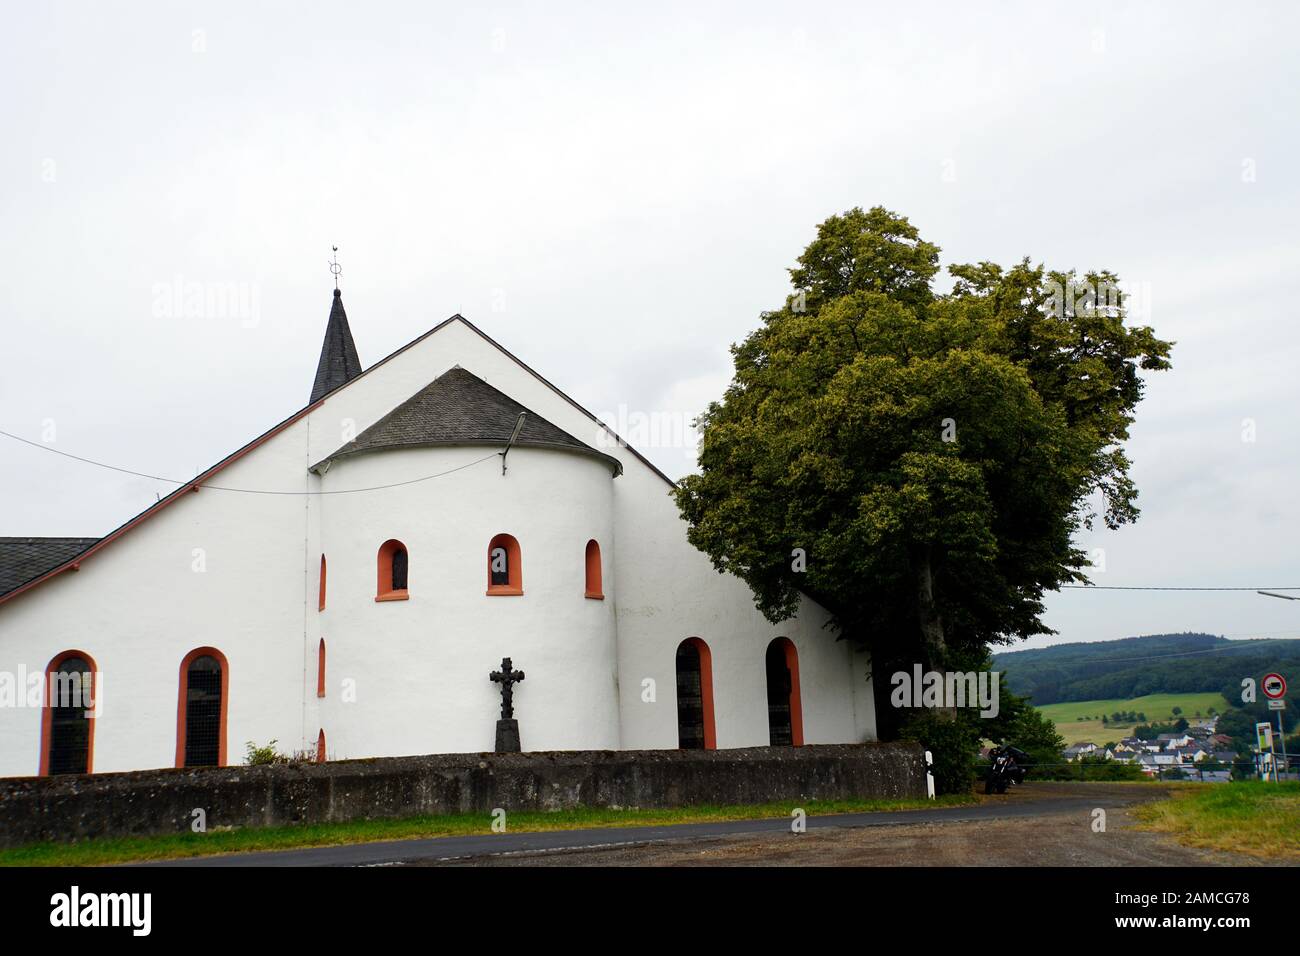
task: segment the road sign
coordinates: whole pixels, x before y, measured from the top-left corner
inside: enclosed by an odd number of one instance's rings
[[[1287,688],[1286,680],[1277,672],[1266,674],[1261,684],[1261,687],[1265,696],[1271,699],[1280,699],[1285,696]]]
[[[1286,709],[1286,701],[1283,699],[1276,699],[1274,700],[1268,700],[1268,707],[1270,711],[1281,711]]]
[[[1272,725],[1268,722],[1258,722],[1255,726],[1257,737],[1258,749],[1262,752],[1272,750]]]

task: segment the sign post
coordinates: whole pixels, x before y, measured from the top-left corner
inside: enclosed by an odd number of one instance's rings
[[[1282,770],[1289,770],[1289,761],[1286,749],[1284,732],[1283,713],[1286,707],[1285,696],[1287,688],[1286,680],[1280,673],[1272,672],[1265,676],[1261,684],[1262,691],[1269,700],[1268,705],[1270,709],[1277,712],[1278,726],[1278,737],[1281,749]],[[1274,760],[1275,772],[1275,780],[1281,779],[1278,773],[1276,756]]]
[[[1257,736],[1257,748],[1260,755],[1260,774],[1262,780],[1268,780],[1268,768],[1273,763],[1271,759],[1273,746],[1272,727],[1271,723],[1265,721],[1254,724]]]

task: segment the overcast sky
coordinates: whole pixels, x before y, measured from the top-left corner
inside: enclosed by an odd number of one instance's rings
[[[1137,289],[1159,335],[1176,341],[1173,371],[1153,378],[1129,447],[1144,514],[1137,526],[1083,541],[1106,552],[1099,585],[1299,586],[1300,330],[1297,314],[1300,14],[1289,4],[950,4],[623,4],[536,4],[314,3],[58,3],[9,6],[0,40],[0,360],[0,429],[141,472],[186,479],[306,404],[331,300],[330,244],[339,244],[344,299],[364,366],[459,311],[599,416],[688,421],[723,390],[732,371],[727,350],[784,298],[788,268],[826,216],[879,203],[910,218],[948,263],[1030,257],[1056,268],[1110,268]],[[102,535],[175,486],[96,469],[0,438],[0,535]],[[1064,640],[1091,640],[1200,629],[1232,636],[1300,636],[1300,604],[1238,593],[1068,592],[1052,597],[1047,619]],[[695,449],[671,442],[641,449],[673,477],[692,469]],[[195,311],[184,293],[196,287],[214,300]]]

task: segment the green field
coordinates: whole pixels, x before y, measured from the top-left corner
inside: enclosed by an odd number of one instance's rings
[[[1086,741],[1090,741],[1099,745],[1130,735],[1135,723],[1103,725],[1100,718],[1118,711],[1130,711],[1144,713],[1148,723],[1173,720],[1172,707],[1181,707],[1183,717],[1193,721],[1198,710],[1204,718],[1211,708],[1222,714],[1229,706],[1219,692],[1201,692],[1177,694],[1156,694],[1125,700],[1096,700],[1058,703],[1040,706],[1038,710],[1055,724],[1068,745]]]
[[[1170,800],[1138,807],[1134,813],[1142,822],[1140,828],[1170,833],[1180,842],[1193,846],[1244,853],[1256,856],[1288,860],[1300,860],[1300,782],[1239,781],[1227,784],[1181,788],[1174,790]]]

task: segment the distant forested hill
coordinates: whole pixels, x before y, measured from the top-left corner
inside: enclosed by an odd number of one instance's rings
[[[1217,691],[1239,686],[1242,676],[1260,677],[1269,670],[1280,670],[1294,683],[1300,680],[1300,640],[1229,640],[1202,632],[1143,636],[1103,642],[1065,644],[1049,648],[998,653],[994,657],[994,669],[1005,672],[1005,679],[1014,693],[1031,696],[1035,705],[1098,699],[1127,699],[1151,694]]]

